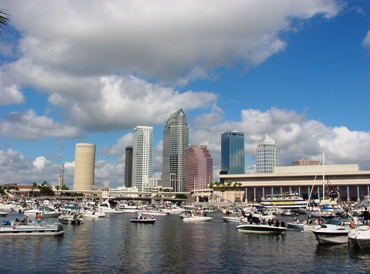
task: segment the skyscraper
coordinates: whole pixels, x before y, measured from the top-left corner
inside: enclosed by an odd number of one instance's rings
[[[259,173],[273,173],[274,171],[274,167],[279,165],[278,164],[278,150],[274,140],[271,138],[266,134],[264,138],[260,140],[260,141],[257,146],[256,153],[256,172]]]
[[[163,165],[161,182],[163,186],[168,187],[172,187],[174,191],[180,192],[184,190],[184,152],[189,143],[189,131],[185,115],[182,108],[171,115],[168,119],[165,126],[163,133]]]
[[[73,190],[89,190],[94,184],[95,157],[95,153],[96,147],[94,144],[84,143],[77,143],[75,151],[75,158],[74,181],[74,185]]]
[[[206,145],[193,145],[185,148],[185,162],[184,191],[190,191],[194,189],[202,189],[206,188],[213,180],[213,161]]]
[[[131,146],[126,146],[125,149],[125,184],[124,182],[126,188],[132,187],[132,179],[133,161],[133,147]]]
[[[244,133],[241,132],[231,131],[222,133],[221,138],[221,169],[220,174],[245,174],[245,163],[244,140]]]
[[[133,159],[132,180],[132,184],[137,187],[139,191],[143,191],[144,186],[148,183],[148,179],[152,177],[152,161],[153,139],[153,127],[138,126],[134,129],[133,144]]]

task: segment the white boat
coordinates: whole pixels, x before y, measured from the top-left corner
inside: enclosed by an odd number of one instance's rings
[[[102,218],[106,216],[107,215],[103,212],[101,212],[89,209],[85,209],[84,211],[80,212],[80,214],[82,217],[91,218]]]
[[[9,213],[10,212],[4,211],[0,211],[0,217],[6,217]]]
[[[303,230],[305,225],[304,223],[290,222],[287,223],[287,228],[297,229],[299,230]]]
[[[165,212],[168,212],[170,214],[181,214],[187,211],[188,210],[184,210],[186,209],[179,207],[174,206],[167,208],[165,208],[161,209]]]
[[[80,213],[79,215],[79,211],[78,207],[72,206],[65,206],[62,210],[60,217],[59,215],[58,218],[59,222],[67,224],[74,224],[78,225],[83,223],[83,218],[82,220]]]
[[[122,214],[123,212],[123,211],[114,207],[112,207],[109,201],[109,199],[108,199],[97,206],[97,211],[102,212],[103,212],[107,215],[114,214]]]
[[[139,223],[154,224],[156,220],[153,216],[150,216],[145,214],[139,213],[140,214],[136,214],[135,217],[130,220],[133,223]]]
[[[134,213],[138,210],[140,210],[139,206],[135,204],[132,204],[122,203],[117,206],[118,211],[119,210],[123,212],[121,213]]]
[[[25,210],[24,213],[25,214],[31,216],[37,216],[35,215],[39,212],[41,213],[43,218],[57,218],[60,214],[61,216],[61,211],[57,211],[53,208],[46,206],[39,206],[38,208]]]
[[[200,222],[208,222],[212,220],[213,218],[208,216],[194,215],[192,214],[187,217],[183,218],[183,221],[187,223]]]
[[[341,221],[337,219],[332,219],[334,220],[328,220],[324,223],[320,225],[315,226],[315,229],[311,231],[313,232],[315,236],[317,241],[321,244],[340,244],[347,243],[348,241],[348,234],[350,230],[350,228],[347,223],[341,222]]]
[[[57,222],[51,225],[43,223],[39,224],[35,223],[30,224],[26,224],[12,223],[8,221],[4,221],[0,228],[0,237],[18,237],[23,236],[32,237],[39,236],[37,237],[54,236],[61,236],[64,234],[64,230],[63,225]]]
[[[137,214],[141,213],[143,214],[147,214],[157,216],[166,216],[170,214],[159,208],[143,208],[142,210],[138,210],[134,212]]]
[[[244,217],[232,216],[224,216],[222,217],[223,221],[228,222],[232,222],[241,223],[243,221]]]
[[[10,212],[11,211],[15,211],[19,213],[23,212],[23,207],[18,204],[10,203],[0,203],[0,211]]]
[[[261,198],[261,202],[260,204],[268,208],[278,207],[284,209],[296,209],[307,206],[307,202],[301,197],[298,194],[294,193],[283,193],[281,194],[268,194],[264,197]]]
[[[357,248],[364,249],[370,248],[370,227],[366,225],[361,225],[361,226],[351,229],[348,235],[348,239],[349,245],[350,245]]]
[[[241,224],[236,227],[238,231],[243,233],[258,234],[285,234],[286,232],[286,227],[278,227],[273,225],[257,224],[254,223],[250,224]]]

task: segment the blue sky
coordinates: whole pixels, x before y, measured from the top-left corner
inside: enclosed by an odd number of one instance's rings
[[[266,133],[278,144],[280,165],[290,165],[292,161],[300,159],[320,159],[324,150],[326,164],[358,164],[362,170],[370,170],[370,128],[368,120],[370,113],[370,2],[365,0],[343,1],[320,0],[232,1],[226,0],[212,1],[174,1],[167,0],[151,1],[30,1],[17,0],[13,1],[0,1],[0,6],[10,13],[9,26],[5,26],[0,41],[1,70],[0,75],[0,184],[10,183],[27,184],[46,181],[56,185],[60,164],[65,164],[65,183],[72,188],[75,144],[81,142],[95,143],[97,147],[95,183],[116,187],[124,184],[124,147],[131,144],[133,128],[138,125],[154,126],[154,172],[159,178],[162,167],[162,140],[163,128],[168,116],[180,108],[184,110],[189,122],[191,144],[207,145],[214,160],[214,179],[217,180],[220,167],[220,134],[231,129],[245,132],[246,173],[254,173],[254,153],[258,143]]]

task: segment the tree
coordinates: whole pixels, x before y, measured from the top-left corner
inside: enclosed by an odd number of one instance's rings
[[[0,10],[0,34],[1,34],[3,30],[3,26],[4,26],[8,25],[9,17],[8,19],[9,15],[6,11],[7,10],[1,9]]]

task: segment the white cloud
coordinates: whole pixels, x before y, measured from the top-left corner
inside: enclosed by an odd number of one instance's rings
[[[370,29],[367,33],[367,34],[362,43],[362,44],[365,48],[369,48],[370,46]]]
[[[12,138],[32,140],[40,140],[46,137],[61,137],[65,138],[80,137],[83,135],[78,128],[66,125],[64,125],[54,121],[52,119],[45,116],[37,116],[33,110],[29,110],[26,112],[13,112],[5,116],[4,117],[2,122],[0,122],[0,132],[3,136]]]
[[[42,170],[44,167],[47,161],[46,158],[41,156],[42,157],[38,157],[33,161],[33,165],[39,170]]]

